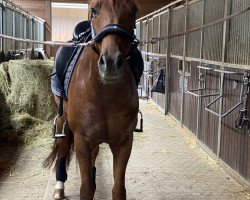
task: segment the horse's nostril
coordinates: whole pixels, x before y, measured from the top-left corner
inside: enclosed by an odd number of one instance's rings
[[[103,53],[100,57],[99,63],[100,65],[104,65],[105,63],[105,55]]]
[[[124,63],[124,59],[123,59],[122,55],[120,55],[117,57],[116,64],[117,68],[121,68],[122,67]]]

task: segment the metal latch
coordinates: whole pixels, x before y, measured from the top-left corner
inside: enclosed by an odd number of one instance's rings
[[[187,92],[188,88],[188,79],[185,75],[184,77],[184,92]],[[183,91],[183,76],[180,76],[179,83],[179,90],[182,91]]]
[[[247,128],[247,131],[250,135],[250,121],[247,115],[247,104],[248,96],[250,93],[250,73],[249,75],[246,71],[244,74],[243,81],[243,92],[242,97],[243,105],[235,122],[235,128],[243,130],[241,129]]]

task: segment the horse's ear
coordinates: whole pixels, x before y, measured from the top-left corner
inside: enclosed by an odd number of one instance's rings
[[[88,9],[88,20],[90,21],[92,18],[92,13],[91,9]]]

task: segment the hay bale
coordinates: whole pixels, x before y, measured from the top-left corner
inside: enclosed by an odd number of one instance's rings
[[[37,126],[42,127],[51,125],[51,120],[54,115],[53,96],[50,87],[50,75],[53,68],[54,62],[50,60],[45,61],[41,60],[16,60],[1,64],[0,69],[0,129],[5,131],[1,135],[5,137],[9,134],[8,138],[15,138],[13,135],[20,137],[26,141],[32,136],[31,132],[35,130]],[[33,140],[37,136],[34,132]]]
[[[38,119],[33,117],[26,113],[24,114],[16,114],[12,115],[11,119],[11,123],[12,127],[14,127],[16,131],[20,133],[24,133],[27,130],[34,127],[35,126],[41,124],[39,123],[44,123],[44,121]]]
[[[10,80],[9,81],[8,68],[8,63],[2,63],[0,66],[0,92],[5,96],[7,96],[10,92],[9,82]]]
[[[53,116],[53,102],[52,100],[53,96],[50,89],[50,76],[53,66],[53,61],[44,61],[22,60],[19,61],[10,61],[8,65],[8,71],[10,79],[10,93],[7,97],[7,103],[11,109],[11,113],[27,113],[31,116],[43,120],[50,120]]]
[[[11,128],[10,122],[11,114],[10,109],[7,104],[6,101],[6,97],[9,93],[8,75],[7,71],[6,70],[6,65],[4,62],[1,66],[0,64],[0,130],[7,130]]]

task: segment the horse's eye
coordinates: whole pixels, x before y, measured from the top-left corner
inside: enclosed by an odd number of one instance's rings
[[[91,9],[91,13],[93,17],[97,15],[98,15],[98,13],[97,9],[96,9],[92,7]]]

